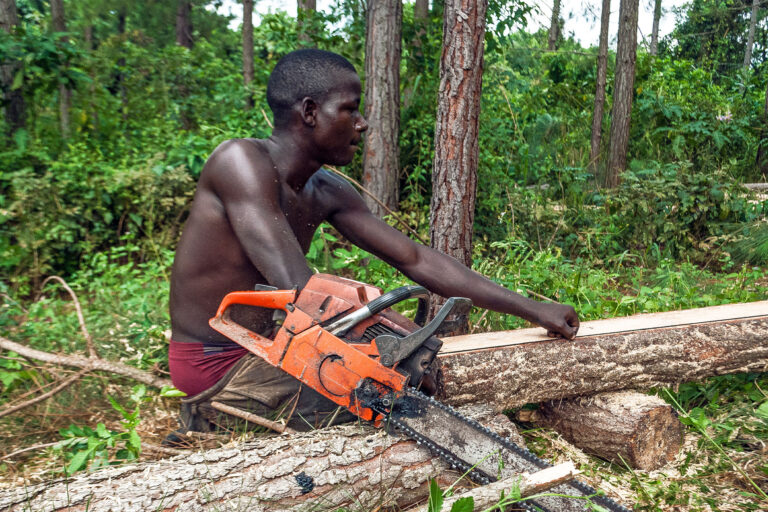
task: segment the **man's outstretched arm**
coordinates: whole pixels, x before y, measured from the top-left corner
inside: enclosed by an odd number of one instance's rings
[[[409,278],[435,293],[445,297],[460,296],[470,298],[476,306],[521,317],[545,328],[552,333],[570,339],[576,335],[579,325],[578,315],[571,306],[554,303],[542,303],[524,297],[498,285],[480,274],[473,271],[453,258],[429,247],[416,243],[372,214],[358,194],[345,182],[338,190],[340,208],[329,219],[339,232],[357,246],[375,255],[396,268]]]

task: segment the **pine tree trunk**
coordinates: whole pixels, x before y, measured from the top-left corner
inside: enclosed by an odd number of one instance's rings
[[[607,70],[608,34],[610,15],[610,6],[611,0],[602,0],[601,23],[597,61],[596,82],[596,88],[591,136],[590,157],[590,166],[596,176],[599,164],[602,134],[602,129],[606,90]]]
[[[429,18],[429,4],[428,0],[416,0],[414,3],[414,24],[415,26],[414,37],[412,41],[413,51],[418,60],[423,60],[422,39],[426,33],[426,28]]]
[[[744,58],[743,66],[745,69],[749,69],[751,65],[753,48],[754,44],[756,23],[757,23],[757,19],[759,0],[753,0],[752,5],[749,29]]]
[[[560,16],[561,0],[554,0],[553,4],[551,21],[548,36],[548,51],[556,51],[560,33]]]
[[[178,0],[177,6],[176,25],[176,44],[190,49],[194,47],[194,42],[192,38],[193,27],[191,21],[191,3],[186,0]]]
[[[476,193],[478,157],[479,153],[478,141],[483,65],[485,18],[488,5],[487,0],[446,0],[445,5],[443,33],[443,47],[440,65],[440,80],[435,137],[435,154],[433,167],[430,230],[431,246],[437,250],[449,255],[468,266],[472,264],[472,239]],[[435,313],[442,301],[433,295],[431,302],[431,316]],[[467,318],[456,319],[461,326],[454,333],[466,332]]]
[[[655,0],[654,7],[654,12],[652,29],[650,49],[650,55],[656,56],[658,52],[658,42],[659,26],[662,9],[661,6],[661,0]]]
[[[316,10],[316,0],[297,0],[297,17],[298,39],[306,46],[312,44],[311,30],[311,26],[307,23],[307,19],[311,19]]]
[[[250,87],[254,77],[254,62],[253,51],[254,47],[253,40],[253,25],[252,21],[253,5],[253,0],[243,0],[243,26],[242,30],[243,34],[242,44],[243,70],[243,80],[246,93],[246,108],[250,109],[254,107],[253,96]]]
[[[394,211],[398,208],[399,170],[400,76],[402,9],[402,0],[373,0],[368,3],[365,65],[366,69],[365,98],[365,116],[370,124],[366,134],[363,167],[363,184],[371,193],[390,209]],[[367,205],[377,216],[383,216],[386,212],[381,206],[370,198],[365,197]]]
[[[5,119],[7,127],[7,133],[10,137],[19,129],[25,127],[26,115],[26,109],[22,89],[19,88],[11,90],[14,79],[19,67],[18,62],[0,63],[0,85],[4,91],[5,113]],[[19,23],[15,0],[0,0],[0,29],[10,34]]]
[[[70,131],[69,114],[71,102],[71,91],[63,84],[59,84],[59,91],[60,130],[62,138],[69,139]],[[52,27],[55,32],[67,32],[63,2],[62,0],[50,0],[50,4],[52,20]]]
[[[756,159],[757,168],[762,176],[763,181],[768,180],[768,86],[766,89],[764,103],[764,108],[762,118],[762,125],[758,132],[759,138]]]
[[[637,35],[638,8],[639,0],[620,0],[619,27],[616,62],[611,126],[610,131],[610,148],[609,163],[606,175],[606,187],[611,188],[618,186],[620,179],[620,175],[626,168],[634,84]]]

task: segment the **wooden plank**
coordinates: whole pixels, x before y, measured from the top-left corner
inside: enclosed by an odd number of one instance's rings
[[[733,304],[686,310],[646,314],[592,321],[582,323],[576,339],[597,336],[655,329],[675,327],[741,319],[768,317],[768,300],[750,303]],[[451,354],[552,340],[541,327],[467,335],[443,338],[444,344],[440,354]]]

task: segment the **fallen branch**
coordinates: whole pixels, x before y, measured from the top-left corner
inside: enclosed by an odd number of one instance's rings
[[[216,401],[210,403],[212,408],[225,413],[245,420],[251,423],[265,427],[279,433],[292,433],[296,432],[285,424],[267,419],[257,415]]]
[[[22,409],[43,401],[66,388],[78,380],[92,370],[88,369],[83,369],[62,382],[57,386],[55,388],[22,403],[0,410],[0,418],[18,411]]]
[[[504,496],[509,497],[513,488],[518,488],[522,497],[529,497],[546,491],[562,483],[569,481],[580,473],[570,461],[540,471],[532,474],[525,473],[500,480],[484,486],[472,489],[445,499],[441,510],[450,510],[454,503],[460,499],[471,497],[473,501],[474,510],[483,510],[501,502],[502,504],[509,505],[510,501],[504,501]],[[429,512],[429,506],[419,507],[415,512]]]
[[[170,379],[161,378],[144,371],[123,363],[110,361],[100,358],[92,358],[74,355],[52,353],[34,349],[0,336],[0,348],[15,352],[24,357],[45,362],[95,371],[104,371],[131,378],[142,383],[159,388],[166,386],[172,386]]]
[[[93,358],[98,357],[93,340],[86,326],[80,303],[76,294],[63,278],[54,275],[46,278],[41,284],[40,288],[43,289],[48,282],[53,281],[59,282],[72,298],[76,311],[79,324],[87,345],[89,356]]]

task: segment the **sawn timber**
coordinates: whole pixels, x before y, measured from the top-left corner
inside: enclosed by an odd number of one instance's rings
[[[529,403],[625,389],[639,390],[659,386],[669,386],[723,374],[768,371],[768,301],[762,301],[664,313],[639,315],[582,323],[578,337],[570,341],[548,338],[540,328],[470,335],[446,338],[440,354],[445,384],[443,400],[453,405],[484,402],[500,411]]]

